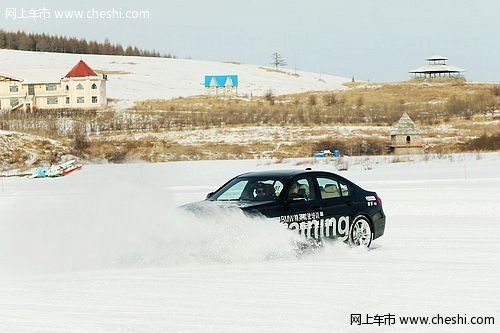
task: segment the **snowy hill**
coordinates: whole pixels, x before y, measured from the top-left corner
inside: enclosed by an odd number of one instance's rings
[[[228,74],[234,74],[239,75],[239,95],[262,95],[270,89],[275,95],[311,91],[346,89],[342,84],[350,79],[330,75],[298,71],[295,76],[290,70],[286,73],[278,73],[258,65],[243,64],[185,59],[176,59],[118,56],[67,54],[8,50],[0,49],[0,73],[38,82],[56,81],[67,73],[81,58],[98,72],[108,74],[108,98],[132,101],[151,99],[168,99],[180,96],[184,97],[205,94],[203,80],[205,75]]]

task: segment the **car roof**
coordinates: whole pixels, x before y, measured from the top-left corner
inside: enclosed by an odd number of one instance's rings
[[[302,173],[310,172],[310,170],[298,169],[290,169],[288,170],[270,170],[262,171],[250,172],[239,175],[238,177],[259,177],[257,178],[266,177],[278,177],[289,178]]]
[[[245,173],[238,176],[239,177],[254,177],[259,178],[272,177],[289,178],[293,177],[297,175],[313,173],[319,172],[323,173],[326,171],[319,171],[313,170],[309,169],[298,169],[276,170],[271,170],[251,172]],[[332,174],[334,173],[326,172]]]

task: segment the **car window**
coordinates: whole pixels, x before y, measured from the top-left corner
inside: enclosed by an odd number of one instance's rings
[[[267,179],[259,180],[250,184],[251,188],[250,191],[251,195],[248,199],[256,201],[261,201],[276,200],[280,194],[283,188],[283,183],[278,180]]]
[[[341,193],[339,189],[339,185],[337,181],[333,179],[319,177],[317,179],[322,199],[327,199],[340,197]]]
[[[215,200],[220,201],[272,201],[277,199],[283,189],[284,185],[282,181],[275,179],[261,179],[254,178],[250,179],[236,179],[224,187],[220,192],[215,195]]]
[[[231,186],[219,196],[218,195],[217,201],[229,201],[240,200],[243,191],[248,183],[248,181],[246,180],[242,180],[237,182]]]
[[[290,185],[287,196],[287,200],[292,202],[295,201],[304,201],[315,200],[315,195],[314,188],[312,182],[310,178],[301,178],[293,181]]]
[[[318,177],[317,179],[321,194],[321,199],[326,199],[342,197],[346,197],[350,195],[350,187],[346,183],[335,180],[337,179],[322,177]]]
[[[341,182],[339,182],[341,193],[342,196],[345,197],[346,197],[350,195],[350,189],[348,185]]]

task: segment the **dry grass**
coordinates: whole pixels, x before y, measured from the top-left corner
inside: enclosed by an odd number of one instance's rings
[[[134,62],[120,62],[112,61],[111,64],[126,64],[135,65],[138,63]]]
[[[114,75],[123,74],[133,74],[130,72],[118,70],[110,70],[94,69],[94,71],[98,74],[102,74],[111,75],[116,74]]]
[[[59,160],[63,154],[67,154],[69,150],[64,145],[57,143],[53,143],[40,137],[32,137],[20,134],[13,133],[13,134],[0,135],[0,170],[5,170],[15,168],[29,168],[32,164],[41,163],[51,163]]]
[[[449,123],[452,123],[454,128],[461,132],[466,133],[470,136],[479,136],[484,134],[488,135],[492,135],[500,133],[500,121],[496,120],[490,120],[484,117],[476,117],[470,121],[463,119],[454,119]]]
[[[90,147],[87,152],[85,157],[96,159],[105,159],[112,162],[122,162],[128,160],[142,160],[156,162],[187,160],[210,160],[233,159],[245,159],[261,157],[257,147],[248,145],[216,143],[203,143],[195,145],[179,144],[170,141],[145,139],[146,140],[121,141],[102,139],[91,141]],[[259,148],[263,150],[273,148],[267,145],[263,145]],[[266,155],[266,157],[271,157],[271,155]]]
[[[258,68],[261,69],[267,72],[278,73],[278,74],[282,74],[295,77],[300,77],[300,75],[296,73],[293,73],[288,71],[277,69],[275,69],[267,67],[262,67],[262,66]]]
[[[478,137],[470,140],[463,146],[463,151],[496,151],[500,150],[500,131],[493,134],[489,135],[485,133]]]
[[[350,90],[308,93],[247,99],[214,99],[202,96],[169,100],[149,100],[137,103],[132,109],[117,113],[111,110],[95,111],[66,110],[29,113],[9,112],[0,114],[0,129],[35,134],[61,141],[59,148],[36,146],[42,160],[56,159],[61,154],[70,152],[81,157],[121,162],[130,159],[141,159],[149,161],[187,160],[194,159],[231,159],[268,157],[278,159],[309,156],[316,150],[327,149],[340,149],[350,155],[383,154],[388,136],[387,129],[398,120],[403,112],[407,112],[425,132],[424,138],[428,138],[428,151],[442,153],[472,149],[466,142],[483,135],[494,138],[498,133],[498,116],[496,110],[500,109],[500,97],[497,93],[498,85],[484,84],[469,84],[462,81],[411,81],[395,84],[349,83]],[[181,144],[175,142],[175,133],[187,133],[192,130],[213,129],[244,129],[249,126],[263,128],[267,126],[285,128],[294,135],[271,134],[259,141],[242,139],[239,143],[214,142],[208,139]],[[132,139],[131,133],[174,133],[169,139],[157,138]],[[11,157],[2,156],[3,159],[25,161],[30,158],[21,149],[12,152]],[[345,125],[362,126],[353,133],[335,131]],[[318,132],[328,136],[325,142],[317,136]],[[75,133],[75,123],[80,129],[80,133]]]
[[[140,102],[134,107],[134,111],[147,111],[169,112],[171,117],[178,120],[178,124],[171,125],[184,127],[264,125],[308,125],[339,124],[354,124],[369,123],[377,125],[391,125],[398,120],[402,113],[406,112],[415,120],[423,124],[435,124],[456,117],[469,119],[477,115],[485,115],[500,107],[500,97],[495,95],[491,84],[468,84],[462,81],[454,81],[431,83],[416,81],[411,81],[398,84],[374,84],[352,83],[353,89],[337,92],[306,93],[283,96],[268,96],[251,100],[233,99],[229,100],[209,99],[203,97],[179,99],[168,101],[157,100]]]

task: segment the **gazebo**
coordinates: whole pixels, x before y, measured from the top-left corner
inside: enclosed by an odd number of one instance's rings
[[[410,71],[414,78],[428,78],[451,77],[462,77],[462,72],[465,72],[465,70],[457,67],[445,64],[448,58],[439,55],[435,55],[426,59],[428,62],[428,64],[415,69]]]

